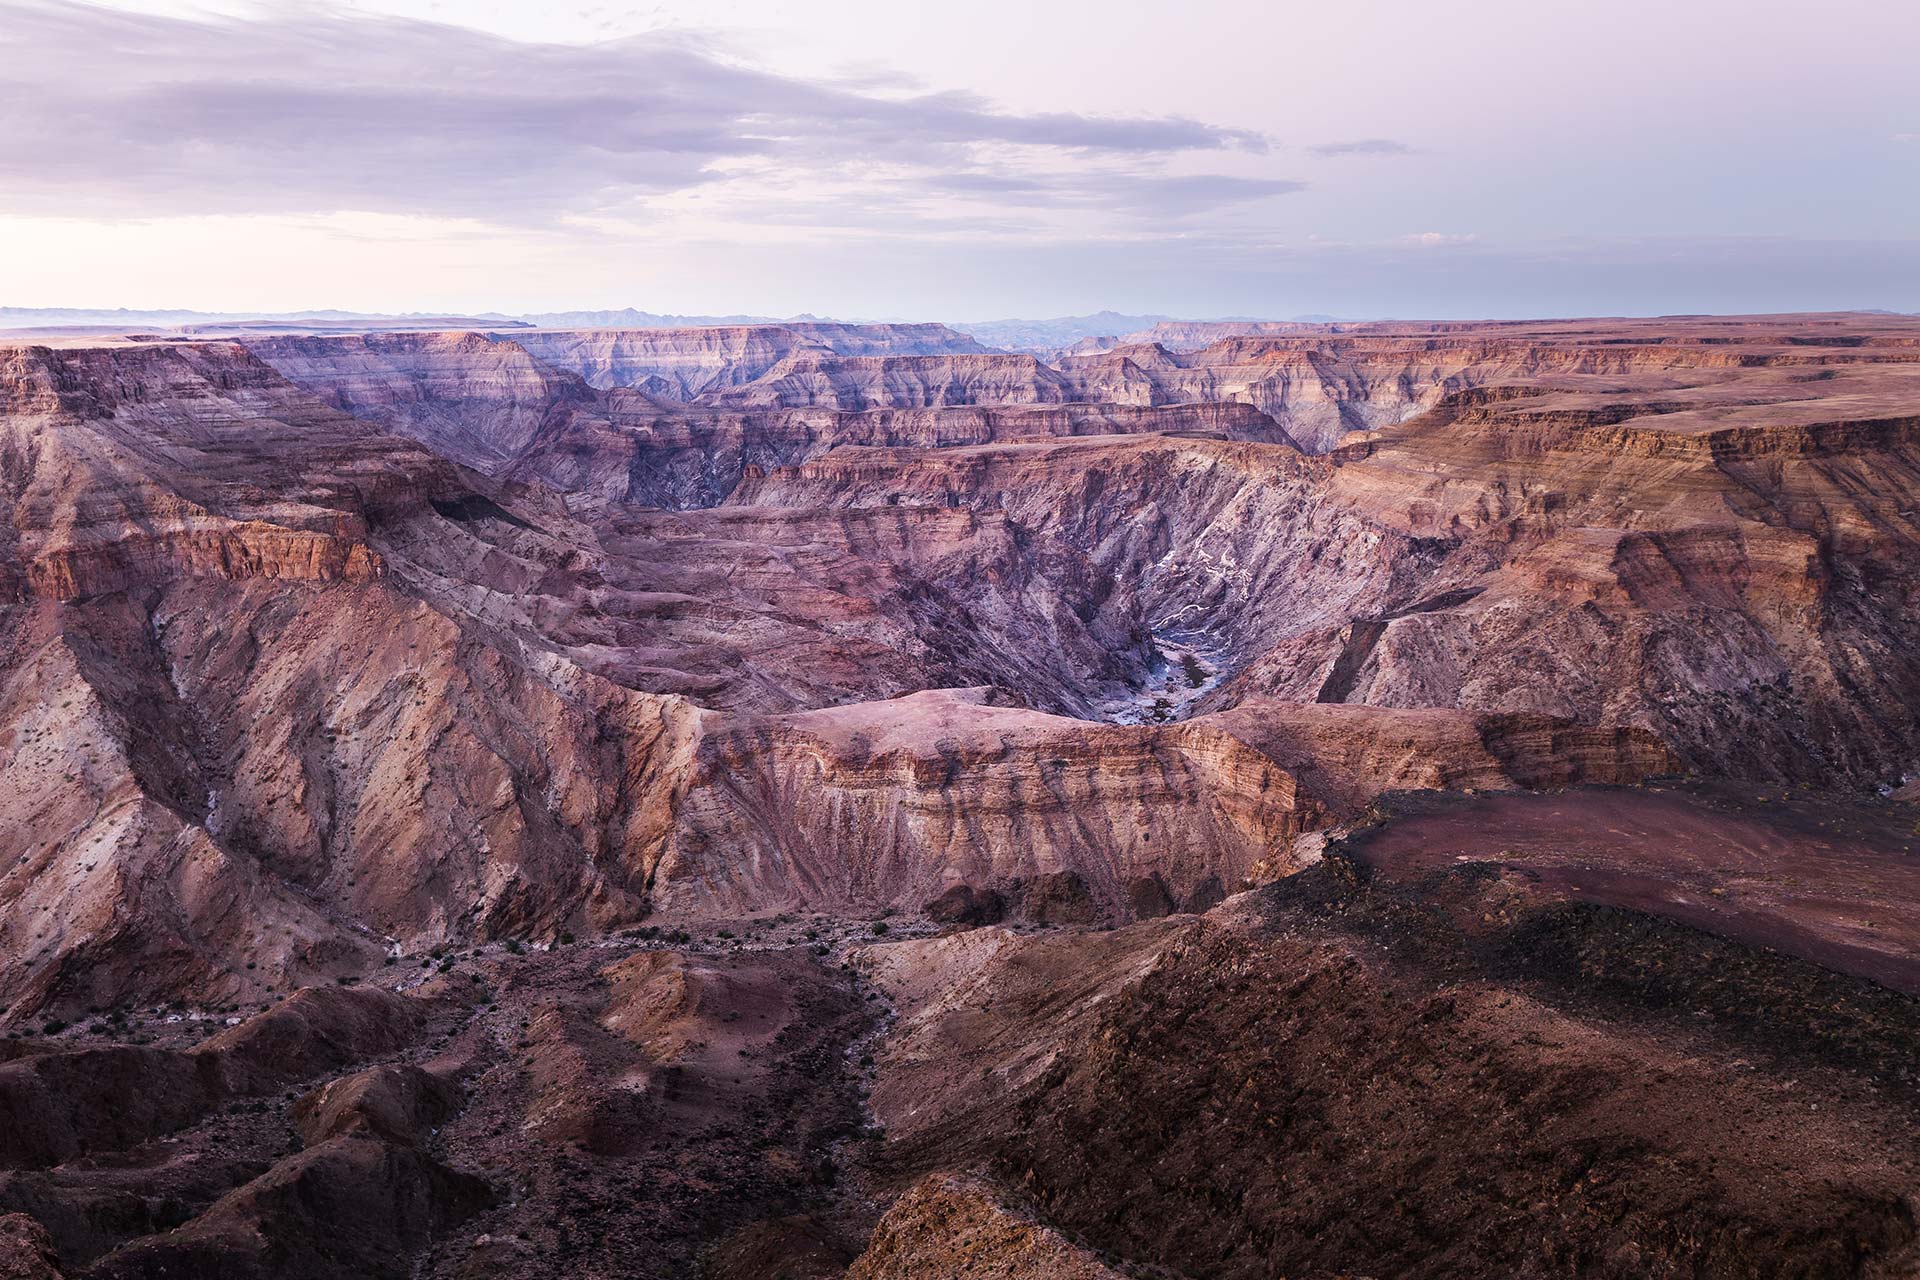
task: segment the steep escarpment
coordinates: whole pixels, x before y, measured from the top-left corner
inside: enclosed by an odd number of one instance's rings
[[[383,570],[367,539],[370,522],[425,506],[435,493],[460,489],[456,469],[418,447],[301,396],[272,370],[235,346],[130,347],[111,351],[16,350],[8,399],[21,407],[0,417],[0,498],[10,509],[0,582],[11,597],[76,598],[181,576],[320,581],[368,580]],[[301,443],[281,454],[255,444],[263,436]]]
[[[1785,768],[1810,777],[1833,771],[1898,777],[1914,754],[1913,721],[1903,709],[1916,673],[1905,652],[1915,528],[1898,494],[1914,482],[1919,457],[1909,417],[1852,418],[1900,399],[1905,370],[1860,379],[1860,392],[1818,408],[1820,392],[1800,383],[1794,398],[1714,411],[1692,408],[1615,422],[1616,401],[1603,394],[1556,407],[1551,421],[1526,421],[1533,397],[1511,400],[1492,416],[1434,414],[1367,442],[1335,473],[1334,492],[1394,530],[1451,544],[1454,565],[1472,556],[1501,565],[1473,600],[1447,609],[1384,617],[1366,655],[1355,660],[1349,698],[1420,705],[1457,679],[1518,693],[1520,661],[1480,677],[1460,667],[1491,651],[1584,655],[1557,668],[1559,692],[1539,686],[1531,709],[1558,712],[1635,696],[1645,724],[1690,757],[1732,774],[1763,775]]]
[[[869,901],[916,907],[957,886],[1008,893],[1015,901],[1044,880],[1070,885],[1079,919],[1116,919],[1132,914],[1131,895],[1143,881],[1171,904],[1207,903],[1255,878],[1291,871],[1284,847],[1316,814],[1287,774],[1239,739],[1201,722],[1152,730],[1082,723],[992,704],[978,695],[930,694],[769,720],[732,721],[707,733],[671,847],[654,881],[656,899],[670,910],[682,901],[735,910],[770,904],[840,907]]]
[[[947,448],[1004,441],[1118,434],[1197,433],[1291,445],[1285,430],[1250,405],[1223,403],[1146,407],[1099,404],[942,406],[936,408],[845,411],[823,409],[761,410],[668,406],[652,400],[617,394],[600,414],[566,414],[541,431],[502,473],[509,479],[536,480],[564,490],[627,505],[678,508],[714,506],[728,499],[750,472],[795,465],[842,447]]]
[[[1477,338],[1400,339],[1318,338],[1309,340],[1232,337],[1184,354],[1155,344],[1119,347],[1099,355],[1063,358],[1059,367],[1082,397],[1136,403],[1171,403],[1222,400],[1246,401],[1270,415],[1312,452],[1326,452],[1350,433],[1389,426],[1431,408],[1448,395],[1480,386],[1568,375],[1624,375],[1741,367],[1738,353],[1686,350],[1547,348]]]
[[[0,986],[13,1010],[187,991],[232,996],[291,978],[365,963],[388,933],[461,935],[601,910],[632,917],[645,865],[614,866],[613,848],[647,848],[657,789],[645,779],[673,756],[675,703],[609,684],[554,655],[491,647],[474,617],[436,611],[396,578],[383,545],[415,569],[410,544],[487,558],[474,527],[531,534],[469,486],[480,478],[308,398],[237,347],[139,348],[35,357],[58,376],[92,380],[88,406],[5,420],[17,598],[0,612],[6,825],[0,928],[8,943]],[[293,554],[305,540],[338,552]]]
[[[581,382],[532,357],[522,345],[469,333],[389,333],[338,337],[276,337],[248,339],[246,347],[296,385],[348,414],[374,421],[399,434],[419,440],[443,456],[485,468],[520,452],[546,424],[592,401],[591,391]]]
[[[1754,371],[1873,367],[1877,373],[1910,360],[1910,334],[1884,317],[1847,317],[1820,324],[1738,323],[1666,326],[1635,322],[1486,325],[1187,325],[1131,338],[1098,352],[1061,357],[1057,365],[1083,398],[1159,404],[1230,400],[1254,404],[1314,453],[1332,449],[1351,433],[1392,426],[1473,388],[1579,386],[1586,380],[1611,379],[1601,390],[1641,386],[1658,393],[1689,392],[1736,401],[1768,397]]]
[[[797,352],[832,355],[832,348],[786,326],[737,326],[690,329],[514,331],[496,336],[515,343],[549,365],[576,374],[592,386],[604,389],[622,387],[689,400],[702,393],[750,382]]]
[[[750,473],[800,463],[842,447],[906,447],[940,449],[1022,439],[1149,434],[1200,434],[1290,444],[1286,431],[1251,405],[1166,405],[1160,408],[1123,405],[950,405],[933,409],[877,409],[866,411],[680,408],[628,395],[614,395],[603,413],[567,415],[552,422],[500,473],[510,480],[529,480],[595,499],[639,507],[713,507],[727,500]]]
[[[1645,731],[1666,744],[1685,767],[1719,774],[1893,781],[1920,765],[1910,705],[1919,677],[1900,638],[1911,629],[1913,527],[1902,496],[1916,479],[1910,419],[1864,417],[1905,395],[1905,372],[1861,377],[1860,390],[1817,409],[1825,383],[1793,385],[1791,398],[1621,417],[1618,393],[1561,394],[1551,419],[1528,418],[1536,397],[1469,398],[1346,449],[1326,463],[1258,444],[1162,439],[987,446],[909,457],[897,451],[843,450],[744,482],[734,502],[807,508],[873,500],[1004,512],[1016,525],[1073,547],[1138,594],[1142,624],[1175,672],[1155,697],[1201,712],[1254,698],[1552,716],[1609,730]],[[1201,691],[1191,699],[1165,697],[1182,674]]]
[[[993,350],[939,324],[852,325],[821,322],[797,322],[780,325],[645,329],[514,330],[501,334],[556,368],[573,372],[596,388],[628,387],[687,400],[755,380],[787,359],[805,354],[862,357],[984,354]]]
[[[299,386],[344,411],[480,469],[632,505],[672,507],[711,506],[727,497],[748,469],[791,465],[842,446],[948,447],[1005,440],[1126,433],[1199,432],[1290,444],[1288,433],[1251,405],[1229,401],[1177,404],[1099,402],[1059,403],[1029,388],[1054,376],[1027,357],[1004,357],[935,335],[889,333],[884,326],[850,326],[833,340],[848,351],[993,357],[983,364],[969,358],[893,360],[883,354],[844,369],[837,350],[820,348],[831,385],[821,395],[793,393],[785,374],[805,377],[772,347],[765,368],[749,356],[762,343],[799,330],[633,331],[661,353],[712,354],[725,368],[697,390],[640,379],[597,391],[559,369],[567,363],[518,330],[509,337],[426,333],[249,339],[248,348]],[[540,335],[593,339],[591,330]],[[1025,361],[1011,381],[1003,364]],[[683,402],[699,390],[712,391],[697,404]],[[772,382],[754,380],[777,366]],[[746,382],[736,396],[723,388]]]
[[[994,354],[1000,349],[982,344],[971,336],[942,323],[879,323],[865,324],[824,321],[789,321],[785,327],[842,355],[850,357]]]
[[[929,455],[890,450],[842,449],[800,466],[749,478],[731,501],[746,507],[956,506],[1000,512],[1025,531],[1076,548],[1121,581],[1137,585],[1143,623],[1150,632],[1179,631],[1209,636],[1223,649],[1261,634],[1280,610],[1339,619],[1361,602],[1389,593],[1414,547],[1380,549],[1383,531],[1321,500],[1331,469],[1285,446],[1195,438],[1143,437],[961,447]]]
[[[824,407],[850,411],[886,408],[906,409],[983,404],[1063,404],[1077,398],[1065,378],[1032,356],[1008,354],[864,357],[825,357],[797,354],[781,361],[755,380],[705,397],[709,403],[730,407],[772,409]]]
[[[9,940],[1,981],[14,1008],[91,1005],[143,994],[247,995],[292,978],[355,969],[379,954],[384,937],[443,938],[539,930],[643,916],[647,862],[665,834],[675,761],[688,730],[676,703],[615,687],[562,661],[517,661],[386,585],[263,592],[204,582],[39,611],[13,628],[7,657],[18,675],[6,690],[6,782],[18,820],[5,839],[8,872],[0,882],[0,934]]]

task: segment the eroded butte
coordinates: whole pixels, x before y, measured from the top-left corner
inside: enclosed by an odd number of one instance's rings
[[[999,351],[945,325],[768,325],[697,329],[129,335],[0,346],[0,1173],[0,1273],[25,1277],[934,1276],[1906,1276],[1918,1266],[1920,1045],[1920,320],[1839,314],[1448,325],[1174,325],[1049,353]]]

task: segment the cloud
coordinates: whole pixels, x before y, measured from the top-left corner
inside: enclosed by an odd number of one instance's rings
[[[1213,174],[1167,176],[1124,173],[1095,173],[1039,176],[993,171],[975,171],[938,175],[922,184],[932,190],[966,196],[990,197],[1004,204],[1056,208],[1080,205],[1096,206],[1143,217],[1182,216],[1304,191],[1307,184],[1298,181]]]
[[[1314,145],[1307,148],[1312,154],[1325,157],[1336,157],[1374,155],[1401,155],[1413,153],[1414,148],[1407,144],[1396,140],[1380,138],[1372,138]]]
[[[1262,135],[1181,118],[1008,112],[970,93],[869,93],[874,84],[818,83],[744,66],[698,40],[663,32],[591,45],[528,44],[470,29],[302,4],[255,17],[187,19],[133,13],[56,0],[0,4],[0,212],[119,217],[195,213],[392,213],[536,224],[578,215],[633,212],[651,198],[701,188],[743,173],[829,175],[893,166],[934,173],[993,164],[1008,152],[1040,151],[1065,169],[1090,163],[1127,164],[1162,186],[1109,191],[1118,202],[1180,204],[1228,196],[1227,179],[1151,178],[1167,158],[1192,153],[1265,151]]]
[[[1478,241],[1478,236],[1471,233],[1458,234],[1429,231],[1428,232],[1408,234],[1399,238],[1399,243],[1424,248],[1456,247],[1473,244]]]

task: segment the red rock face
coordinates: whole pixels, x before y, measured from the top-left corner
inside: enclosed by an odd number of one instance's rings
[[[1789,1270],[1904,1256],[1897,1151],[1819,1147],[1833,1190],[1766,1211],[1708,1170],[1708,1139],[1610,1121],[1653,1105],[1658,1078],[1628,1074],[1592,1114],[1514,1104],[1544,1072],[1615,1072],[1638,1051],[1622,1020],[1680,1006],[1721,1010],[1686,1084],[1703,1135],[1741,1130],[1723,1099],[1755,1034],[1786,1056],[1800,1016],[1818,1063],[1905,1088],[1883,1045],[1911,1024],[1867,990],[1909,991],[1899,802],[1875,797],[1919,775],[1920,326],[1892,317],[1164,332],[1043,363],[928,325],[301,336],[0,350],[0,1009],[8,1027],[43,1030],[8,1071],[27,1152],[0,1197],[52,1231],[49,1264],[144,1276],[163,1266],[266,1274],[276,1239],[313,1255],[332,1228],[311,1206],[389,1197],[341,1266],[447,1275],[553,1264],[635,1275],[537,1225],[567,1200],[565,1167],[542,1164],[531,1201],[467,1179],[452,1149],[511,1164],[536,1146],[687,1171],[703,1151],[784,1153],[711,1214],[669,1194],[631,1246],[673,1265],[753,1266],[781,1250],[873,1276],[965,1263],[1007,1276],[1126,1265],[1197,1274],[1525,1272],[1529,1261],[1460,1227],[1459,1206],[1563,1201],[1560,1174],[1506,1159],[1511,1114],[1556,1127],[1619,1187],[1554,1220],[1555,1259],[1603,1259],[1602,1273],[1727,1268],[1733,1238]],[[132,1043],[110,1012],[240,1010],[343,979],[401,1002],[360,1029],[386,1047],[300,1060],[305,1099],[282,1119],[242,1120],[247,1154],[219,1158],[214,1116],[283,1088],[231,1079],[225,1048]],[[1405,1206],[1334,1151],[1324,1117],[1387,1136],[1411,1098],[1365,1101],[1347,1086],[1375,1066],[1421,1080],[1478,1062],[1498,1069],[1450,1093],[1475,1123],[1420,1129],[1460,1191]],[[1168,1176],[1115,1149],[1096,1172],[1070,1157],[1117,1107],[1139,1151],[1186,1109],[1240,1081],[1293,1140],[1261,1151],[1294,1191],[1172,1143]],[[1751,813],[1642,788],[1684,774],[1759,795],[1828,788],[1839,823],[1878,823],[1866,854],[1805,821],[1756,837]],[[1297,971],[1372,1030],[1277,1054],[1251,1029]],[[80,1161],[103,1148],[183,1195],[193,1223],[101,1218]],[[1334,1233],[1297,1193],[1322,1181],[1373,1212],[1452,1222],[1452,1272],[1399,1235]],[[966,933],[870,955],[881,989],[829,963],[886,934],[928,934],[938,922],[1050,931],[1045,946]],[[494,987],[409,994],[446,948],[482,948]],[[1821,1104],[1883,1136],[1906,1107],[1829,1082]],[[1419,1038],[1436,980],[1498,988],[1448,1007],[1438,1046],[1375,1059]],[[855,1149],[864,1084],[891,1136],[845,1155],[859,1185],[830,1192],[818,1165]],[[985,1007],[1037,965],[1073,999],[1034,998],[997,1030]],[[1503,997],[1548,1002],[1566,1060],[1536,1052]],[[1757,1031],[1734,1014],[1716,964],[1789,1012]],[[1761,1133],[1745,1181],[1816,1136],[1799,1119]],[[1157,1199],[1167,1230],[1115,1226],[1098,1197]],[[1419,810],[1390,793],[1557,792],[1578,798],[1518,796]],[[1746,888],[1723,911],[1711,852],[1737,844]],[[597,966],[526,948],[570,936],[607,943]],[[164,1172],[148,1145],[178,1131],[204,1163]],[[1288,1103],[1269,1086],[1316,1063],[1346,1063]],[[484,1077],[512,1101],[468,1113],[459,1084]],[[443,1027],[460,1050],[402,1037],[381,1018]],[[688,1135],[741,1107],[751,1130],[706,1142]],[[917,1021],[889,1037],[861,1011],[890,1003]],[[1554,995],[1590,962],[1605,999]],[[872,1210],[918,1182],[869,1251]],[[166,1104],[109,1114],[108,1095],[139,1088]],[[1170,1055],[1183,1063],[1131,1095],[1122,1081]],[[747,932],[779,955],[728,969]],[[1219,1195],[1255,1206],[1210,1236]],[[1647,1204],[1704,1205],[1669,1231]],[[1685,1175],[1634,1174],[1636,1150]],[[1226,1111],[1196,1130],[1232,1147]],[[1643,942],[1668,970],[1628,963]]]

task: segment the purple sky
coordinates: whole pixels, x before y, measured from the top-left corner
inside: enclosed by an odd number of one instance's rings
[[[962,6],[766,1],[548,6],[490,1],[0,3],[0,306],[188,306],[206,309],[529,310],[633,305],[647,310],[965,319],[1114,309],[1192,315],[1504,316],[1920,306],[1920,6],[1883,0],[1796,5],[1692,0],[1581,6],[1494,0],[1451,6],[1399,2],[1142,4],[981,0]]]

